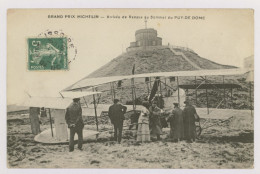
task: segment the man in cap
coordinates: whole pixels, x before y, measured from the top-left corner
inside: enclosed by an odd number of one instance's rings
[[[178,142],[178,140],[182,140],[184,136],[183,121],[183,111],[179,108],[179,104],[177,103],[173,103],[174,105],[174,109],[173,109],[168,121],[170,122],[170,129],[171,127],[170,133],[170,137],[174,139],[174,142]]]
[[[109,107],[109,111],[108,114],[112,124],[114,125],[114,140],[119,142],[117,143],[120,143],[121,142],[123,126],[123,122],[125,118],[124,117],[125,112],[126,114],[127,107],[120,104],[118,99],[114,99],[114,104]]]
[[[69,150],[71,153],[74,149],[74,138],[76,132],[78,135],[78,149],[82,150],[83,138],[83,132],[84,124],[82,116],[82,109],[80,103],[80,98],[74,98],[72,103],[70,105],[66,110],[66,112],[65,119],[68,125],[68,127],[70,130]]]
[[[185,105],[185,107],[183,111],[184,121],[184,137],[187,141],[188,143],[192,143],[192,140],[196,141],[195,140],[196,136],[195,127],[196,129],[195,122],[195,115],[197,115],[196,110],[190,103],[187,99],[184,103]]]
[[[151,122],[150,120],[151,134],[153,136],[157,136],[157,140],[160,140],[161,139],[160,136],[162,133],[162,127],[160,119],[161,113],[162,115],[162,111],[157,105],[157,101],[153,101],[152,104],[153,105],[149,107],[150,114],[151,118],[150,117]]]

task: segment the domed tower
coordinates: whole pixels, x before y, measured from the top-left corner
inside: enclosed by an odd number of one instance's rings
[[[162,44],[162,38],[158,37],[157,36],[157,31],[155,29],[151,28],[147,28],[145,29],[141,29],[136,31],[135,34],[135,40],[137,41],[130,43],[130,47],[127,48],[127,51],[134,50],[135,50],[135,48],[139,49],[141,48],[153,46],[161,46]]]

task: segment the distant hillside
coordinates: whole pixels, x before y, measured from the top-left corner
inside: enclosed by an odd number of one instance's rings
[[[174,49],[177,53],[182,53],[188,58],[190,62],[189,62],[182,56],[179,54],[178,55],[171,51],[169,47],[165,46],[158,46],[148,50],[134,50],[123,54],[117,57],[105,65],[95,71],[85,78],[101,77],[108,76],[129,75],[131,74],[133,65],[135,64],[135,74],[147,73],[160,72],[181,71],[190,70],[195,70],[199,68],[192,66],[191,62],[197,66],[202,69],[220,69],[237,68],[233,66],[222,65],[206,59],[201,57],[197,54],[191,51],[186,51],[182,49]]]
[[[7,105],[7,112],[20,112],[25,111],[29,109],[29,107],[20,106],[15,104],[11,104],[13,105]]]

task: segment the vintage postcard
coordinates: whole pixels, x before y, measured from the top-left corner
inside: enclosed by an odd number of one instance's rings
[[[58,168],[161,169],[254,169],[254,11],[250,9],[8,9],[7,14],[7,168]]]

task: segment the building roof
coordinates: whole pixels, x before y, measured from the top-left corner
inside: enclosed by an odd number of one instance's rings
[[[140,29],[135,32],[135,35],[141,33],[145,33],[149,32],[156,33],[157,36],[157,30],[156,30],[152,28],[148,28],[146,29]]]

